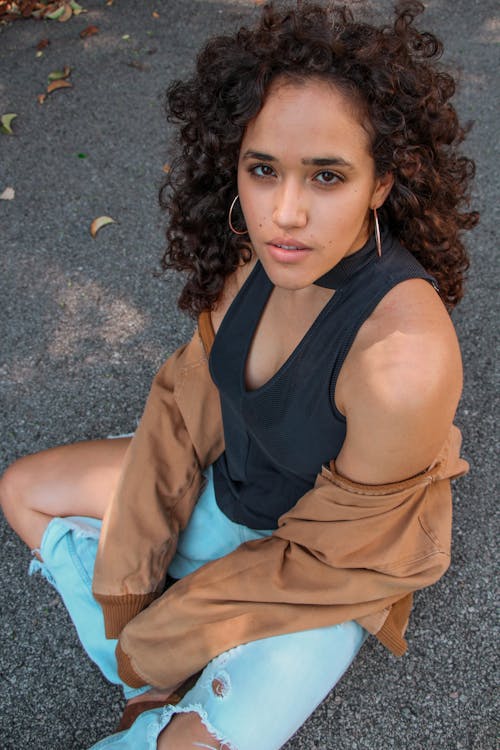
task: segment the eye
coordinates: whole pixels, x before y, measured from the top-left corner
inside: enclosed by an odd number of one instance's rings
[[[315,175],[314,179],[323,185],[330,185],[334,184],[338,182],[343,182],[343,177],[340,175],[330,170],[324,170]]]
[[[266,164],[258,164],[250,168],[250,173],[256,176],[261,178],[270,177],[274,176],[275,173],[272,167]]]

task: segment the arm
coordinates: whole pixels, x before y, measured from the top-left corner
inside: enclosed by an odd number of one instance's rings
[[[93,594],[103,607],[107,637],[117,637],[123,626],[154,599],[163,588],[167,567],[174,554],[179,531],[186,525],[204,483],[202,471],[223,451],[223,438],[218,394],[211,380],[206,377],[207,358],[197,330],[191,342],[174,353],[156,374],[139,426],[128,450],[120,482],[105,514],[96,561],[93,582]],[[197,393],[197,400],[192,399],[193,392]]]
[[[336,403],[346,417],[347,431],[345,442],[336,460],[337,470],[344,476],[363,483],[378,484],[397,481],[425,470],[430,465],[446,438],[456,410],[462,387],[462,369],[460,353],[454,329],[447,313],[431,286],[422,280],[411,280],[396,286],[383,300],[359,332],[339,377],[336,390]]]
[[[283,517],[272,537],[243,545],[233,553],[209,564],[179,582],[123,630],[117,651],[122,677],[133,686],[147,682],[163,687],[176,683],[203,666],[216,655],[238,644],[272,635],[363,618],[380,613],[410,593],[437,580],[449,565],[451,511],[450,478],[465,473],[467,465],[458,458],[459,440],[456,427],[448,434],[459,390],[454,375],[447,381],[447,367],[416,368],[424,342],[414,327],[418,322],[404,321],[409,333],[396,343],[387,333],[369,343],[361,334],[358,341],[368,356],[351,359],[351,366],[366,391],[357,405],[345,387],[340,392],[348,419],[348,437],[339,458],[342,474],[353,475],[356,481],[339,474],[334,464],[317,478],[315,486]],[[454,354],[454,339],[445,323],[436,327],[435,337],[425,336],[425,351],[440,353],[447,338],[450,348],[444,363]],[[422,404],[403,397],[399,382],[409,383],[424,395]],[[416,383],[409,380],[414,372],[422,373]],[[436,440],[444,444],[439,452],[433,448]],[[378,334],[385,323],[375,319]],[[369,451],[366,462],[359,452]],[[379,339],[386,350],[380,353]],[[363,427],[360,437],[356,423]]]
[[[94,571],[93,594],[102,607],[107,638],[117,638],[125,624],[152,602],[163,589],[168,566],[175,552],[179,530],[185,527],[204,484],[202,471],[214,462],[224,449],[223,431],[219,395],[208,371],[208,356],[214,337],[213,323],[218,327],[233,298],[252,268],[248,263],[227,279],[216,311],[202,313],[198,320],[198,327],[189,343],[175,352],[162,367],[154,379],[142,418],[127,454],[121,480],[105,514]]]
[[[203,667],[215,656],[237,645],[273,635],[329,625],[381,613],[408,594],[438,580],[449,565],[451,507],[450,478],[466,473],[467,464],[458,458],[459,432],[454,428],[432,470],[400,483],[375,486],[363,485],[346,480],[336,473],[333,465],[318,476],[314,489],[302,497],[293,509],[281,518],[279,527],[272,537],[244,544],[231,554],[210,563],[178,582],[124,628],[116,649],[121,678],[133,687],[148,684],[163,688],[174,686]]]

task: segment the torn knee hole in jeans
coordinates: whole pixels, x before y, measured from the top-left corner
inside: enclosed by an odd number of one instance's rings
[[[200,685],[211,691],[214,696],[221,699],[227,698],[231,691],[231,682],[229,674],[224,668],[241,650],[244,646],[238,646],[214,658],[207,669],[204,673]]]
[[[222,699],[226,697],[229,693],[231,688],[230,679],[228,673],[224,671],[218,671],[214,676],[211,681],[211,690],[215,696]]]
[[[221,732],[211,724],[206,712],[198,703],[185,706],[175,705],[177,706],[168,705],[163,710],[163,718],[162,722],[166,728],[172,716],[183,714],[195,714],[209,734],[199,741],[191,739],[189,747],[207,750],[238,750],[238,748]],[[158,724],[155,720],[150,727],[156,742],[158,733]]]

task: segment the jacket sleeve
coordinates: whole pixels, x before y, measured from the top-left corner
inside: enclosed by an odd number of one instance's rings
[[[117,491],[111,500],[104,518],[94,572],[93,593],[103,608],[107,638],[116,638],[126,623],[158,596],[163,589],[167,568],[174,554],[179,532],[186,524],[205,481],[202,471],[223,451],[222,427],[218,395],[214,385],[206,376],[207,358],[199,335],[196,331],[191,342],[175,352],[162,367],[154,379],[144,412],[126,455],[124,468]],[[197,409],[192,408],[192,393],[185,393],[184,384],[188,374],[190,383],[197,387]],[[196,445],[189,434],[198,436]]]
[[[430,470],[403,482],[381,486],[360,485],[345,479],[336,473],[333,463],[318,476],[314,488],[300,499],[291,511],[281,517],[278,528],[271,537],[247,543],[225,557],[210,563],[178,582],[125,627],[119,640],[117,652],[120,674],[125,681],[134,686],[150,683],[159,687],[172,686],[199,670],[215,656],[239,644],[273,635],[339,623],[347,620],[364,618],[387,609],[407,595],[436,581],[448,568],[450,556],[451,517],[450,479],[466,472],[468,464],[459,458],[460,433],[453,427],[449,439]]]

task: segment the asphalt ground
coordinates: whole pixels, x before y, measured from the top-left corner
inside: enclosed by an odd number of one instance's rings
[[[0,200],[1,439],[0,470],[21,455],[57,444],[131,431],[138,421],[153,373],[166,356],[188,338],[193,324],[174,308],[181,280],[169,274],[163,280],[153,275],[163,250],[165,218],[156,204],[163,166],[171,157],[171,134],[163,114],[164,91],[171,80],[190,72],[198,46],[209,36],[235,27],[258,12],[253,2],[116,0],[110,7],[102,0],[86,0],[87,13],[67,22],[25,20],[0,29],[0,113],[17,112],[13,136],[0,135],[0,194],[8,187],[15,188],[14,200]],[[500,34],[500,20],[495,0],[429,0],[424,24],[442,36],[446,46],[445,63],[458,74],[461,86],[455,102],[463,119],[476,121],[466,151],[478,161],[474,203],[482,211],[482,223],[468,238],[472,263],[466,297],[454,314],[465,363],[465,388],[457,419],[464,436],[464,456],[471,462],[470,474],[455,485],[454,560],[446,577],[430,590],[418,595],[409,633],[409,654],[396,660],[371,638],[345,678],[286,746],[287,750],[439,750],[494,750],[495,740],[494,544],[497,490],[496,473],[498,370],[494,368],[498,313],[495,230],[498,225],[498,57],[495,46]],[[1,520],[1,616],[0,749],[82,750],[114,730],[122,703],[118,689],[108,686],[82,653],[64,608],[42,577],[26,577],[30,553]],[[48,73],[70,65],[72,88],[53,92],[41,106],[36,97],[46,89]],[[94,240],[88,232],[92,219],[109,214],[117,223],[103,228]],[[83,41],[78,33],[92,23],[100,33]],[[47,37],[51,44],[37,58],[36,44]],[[381,12],[390,7],[386,0],[372,4]]]

